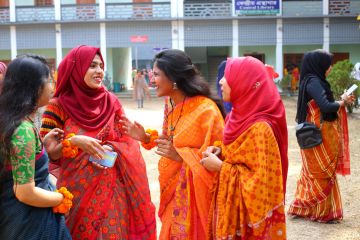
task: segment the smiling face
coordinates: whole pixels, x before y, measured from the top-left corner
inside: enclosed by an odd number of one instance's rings
[[[84,80],[88,87],[94,89],[96,89],[100,88],[104,77],[104,65],[99,55],[96,55],[93,60],[85,75]]]
[[[164,96],[170,96],[174,91],[173,87],[173,83],[165,74],[165,73],[158,68],[156,62],[153,67],[153,76],[155,84],[157,96],[159,97]]]
[[[230,93],[231,95],[231,89],[227,82],[225,77],[224,77],[219,81],[220,87],[221,85],[222,96],[223,100],[227,102],[230,102],[231,98],[230,95],[231,97]]]

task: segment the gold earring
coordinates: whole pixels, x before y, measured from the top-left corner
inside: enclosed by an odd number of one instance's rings
[[[178,89],[177,86],[176,82],[173,83],[173,88],[174,90]]]

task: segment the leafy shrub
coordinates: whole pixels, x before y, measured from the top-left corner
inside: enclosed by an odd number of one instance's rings
[[[340,99],[342,94],[344,93],[344,91],[354,84],[360,85],[360,82],[351,76],[351,73],[353,69],[354,65],[348,60],[342,60],[344,61],[340,61],[333,65],[332,69],[330,73],[327,77],[328,80],[331,86],[331,88],[334,94],[335,99]],[[348,106],[348,111],[351,113],[353,109],[353,106]],[[359,96],[359,87],[355,93],[354,93],[356,97]]]

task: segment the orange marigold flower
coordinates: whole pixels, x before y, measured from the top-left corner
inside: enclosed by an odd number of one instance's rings
[[[217,140],[217,142],[216,140],[213,144],[213,146],[217,147],[221,147],[222,145],[222,141]]]
[[[158,131],[155,129],[146,129],[148,130],[144,131],[150,135],[150,139],[149,143],[143,143],[142,141],[141,145],[146,149],[149,150],[156,146],[155,140],[158,139]]]
[[[72,204],[73,194],[72,194],[68,191],[66,187],[62,187],[59,189],[55,191],[61,193],[64,197],[61,203],[57,206],[53,207],[53,212],[56,213],[61,213],[63,214],[69,211],[72,206]]]
[[[62,150],[63,157],[69,158],[73,158],[77,156],[78,152],[78,147],[72,145],[70,140],[68,139],[74,136],[76,135],[73,133],[68,133],[66,137],[62,142],[63,147]]]

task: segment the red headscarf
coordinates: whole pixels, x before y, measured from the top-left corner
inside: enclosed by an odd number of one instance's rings
[[[58,98],[60,103],[67,115],[83,128],[90,131],[99,129],[107,123],[112,114],[120,108],[120,105],[117,98],[109,92],[103,87],[96,89],[89,88],[84,80],[85,75],[97,53],[103,61],[99,48],[82,45],[72,49],[62,61],[59,66],[58,73],[58,77],[56,91],[54,96]]]
[[[225,78],[231,89],[231,96],[232,110],[226,118],[224,134],[224,144],[229,144],[234,141],[246,130],[253,124],[260,121],[266,121],[271,126],[279,146],[281,156],[284,187],[285,192],[288,163],[287,153],[288,145],[288,137],[285,110],[279,94],[275,85],[266,68],[262,62],[252,57],[241,57],[237,58],[228,58],[225,70]]]

